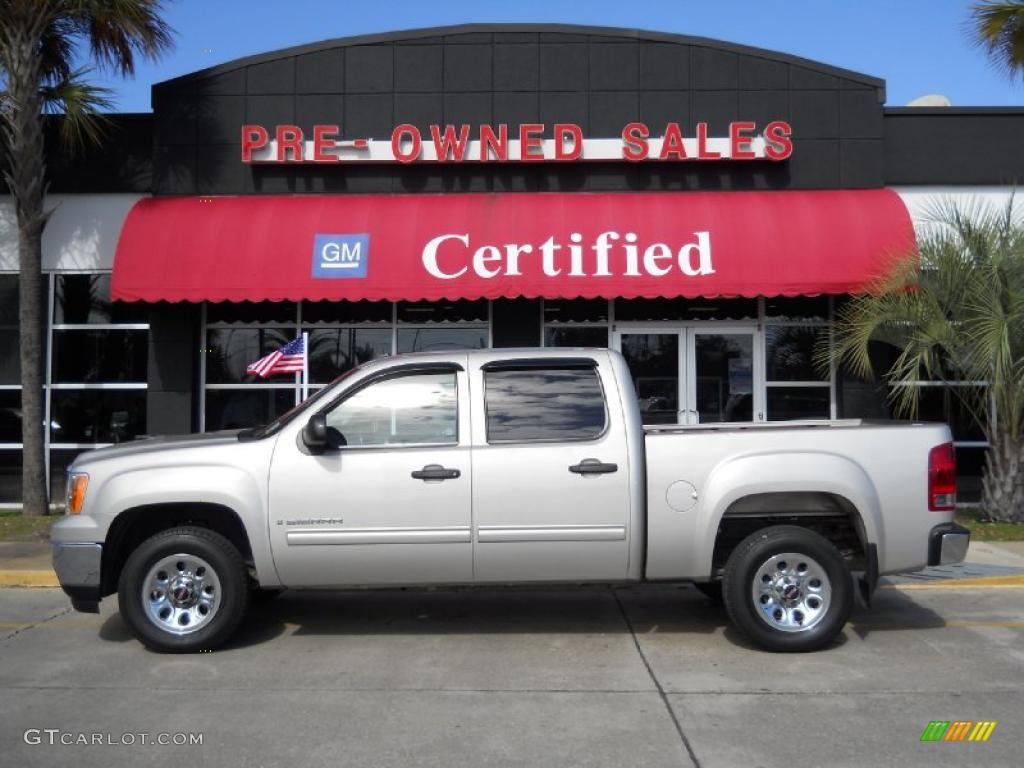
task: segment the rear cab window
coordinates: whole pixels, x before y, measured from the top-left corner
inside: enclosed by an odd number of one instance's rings
[[[587,441],[599,438],[607,429],[608,417],[604,394],[595,361],[588,359],[541,359],[525,361],[499,361],[485,365],[483,369],[487,443],[551,442]]]

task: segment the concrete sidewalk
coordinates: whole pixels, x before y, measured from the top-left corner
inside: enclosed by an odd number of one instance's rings
[[[952,579],[963,585],[976,581],[980,584],[1001,585],[1024,585],[1024,541],[1018,542],[971,542],[965,562],[953,565],[928,568],[912,574],[884,577],[881,584],[924,589],[933,584],[937,585]],[[52,568],[50,543],[46,542],[0,542],[0,587],[55,587],[59,585]]]

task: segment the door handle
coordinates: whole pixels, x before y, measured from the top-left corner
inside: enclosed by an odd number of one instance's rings
[[[601,462],[599,459],[589,458],[583,460],[578,464],[569,466],[569,471],[573,473],[582,475],[597,474],[606,474],[616,472],[618,468],[617,464]]]
[[[438,464],[425,465],[422,470],[416,470],[411,472],[412,478],[426,481],[455,479],[461,476],[460,470],[446,468]]]

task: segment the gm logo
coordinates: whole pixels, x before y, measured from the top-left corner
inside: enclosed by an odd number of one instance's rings
[[[314,241],[312,271],[312,277],[317,278],[365,278],[367,274],[367,266],[369,243],[369,233],[357,234],[317,234]]]

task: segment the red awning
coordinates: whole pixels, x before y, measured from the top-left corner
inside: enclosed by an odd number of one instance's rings
[[[139,201],[128,215],[117,247],[112,280],[112,298],[129,301],[423,300],[515,297],[604,298],[788,295],[858,292],[915,244],[907,208],[894,192],[885,189],[848,191],[572,193],[255,196],[198,198],[150,198]]]

